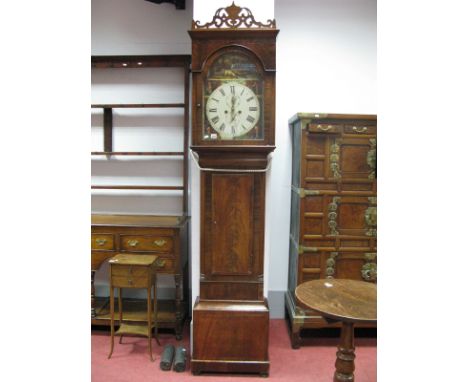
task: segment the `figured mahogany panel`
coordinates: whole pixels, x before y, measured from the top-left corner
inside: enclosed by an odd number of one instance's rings
[[[212,274],[223,274],[236,275],[251,274],[253,265],[253,192],[254,186],[253,175],[247,174],[222,174],[213,176],[212,185],[213,222],[212,241]]]
[[[268,309],[264,302],[259,303],[201,302],[193,310],[194,320],[194,344],[192,360],[218,360],[251,362],[252,361],[268,361]]]

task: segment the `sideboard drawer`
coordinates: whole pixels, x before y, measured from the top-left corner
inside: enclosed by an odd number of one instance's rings
[[[94,250],[113,250],[114,248],[114,236],[111,234],[91,234],[91,249]]]
[[[121,248],[126,251],[141,251],[164,252],[169,252],[173,250],[173,241],[171,237],[155,236],[149,235],[145,236],[141,235],[122,235],[120,238]]]
[[[156,272],[161,273],[171,273],[175,272],[174,265],[174,260],[170,259],[164,258],[159,257],[156,261]]]

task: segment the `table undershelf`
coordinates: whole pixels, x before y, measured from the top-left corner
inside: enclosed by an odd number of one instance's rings
[[[122,322],[127,323],[147,323],[147,310],[146,299],[128,299],[123,298],[123,307]],[[160,328],[175,328],[176,323],[175,306],[175,302],[172,300],[158,300],[158,310],[157,314],[158,326]],[[110,299],[107,297],[96,297],[95,301],[96,317],[91,320],[92,325],[110,326]],[[115,315],[114,321],[117,326],[118,324],[118,302],[116,297],[115,302]],[[186,315],[184,311],[182,315]]]
[[[120,328],[116,331],[115,335],[136,335],[148,337],[148,328],[147,324],[139,323],[123,323],[118,327]],[[154,325],[151,326],[154,327]]]

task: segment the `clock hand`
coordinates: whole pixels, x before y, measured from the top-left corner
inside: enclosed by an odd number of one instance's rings
[[[235,102],[237,97],[233,96],[231,99],[231,122],[233,122],[236,116],[235,109]]]

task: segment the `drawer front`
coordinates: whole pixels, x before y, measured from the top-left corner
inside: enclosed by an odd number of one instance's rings
[[[375,125],[345,125],[344,130],[345,133],[356,134],[362,134],[369,135],[367,134],[375,135],[377,129]]]
[[[111,234],[91,234],[91,249],[94,250],[113,250],[114,248],[114,236]]]
[[[341,133],[343,128],[343,126],[339,124],[319,123],[321,124],[309,123],[308,126],[308,132],[315,133]]]
[[[155,268],[157,273],[174,273],[174,268],[175,264],[173,259],[161,258],[157,258]]]
[[[173,249],[173,239],[169,237],[150,235],[120,235],[120,246],[123,250],[128,251],[134,251],[138,252],[142,251],[161,252],[171,252]]]
[[[145,275],[145,277],[138,277],[130,275],[123,276],[119,275],[112,275],[112,284],[114,287],[131,288],[146,288],[148,285],[148,279]]]
[[[146,267],[139,266],[121,265],[112,265],[112,275],[115,276],[126,276],[137,277],[141,278],[142,277],[146,277],[150,269]]]

